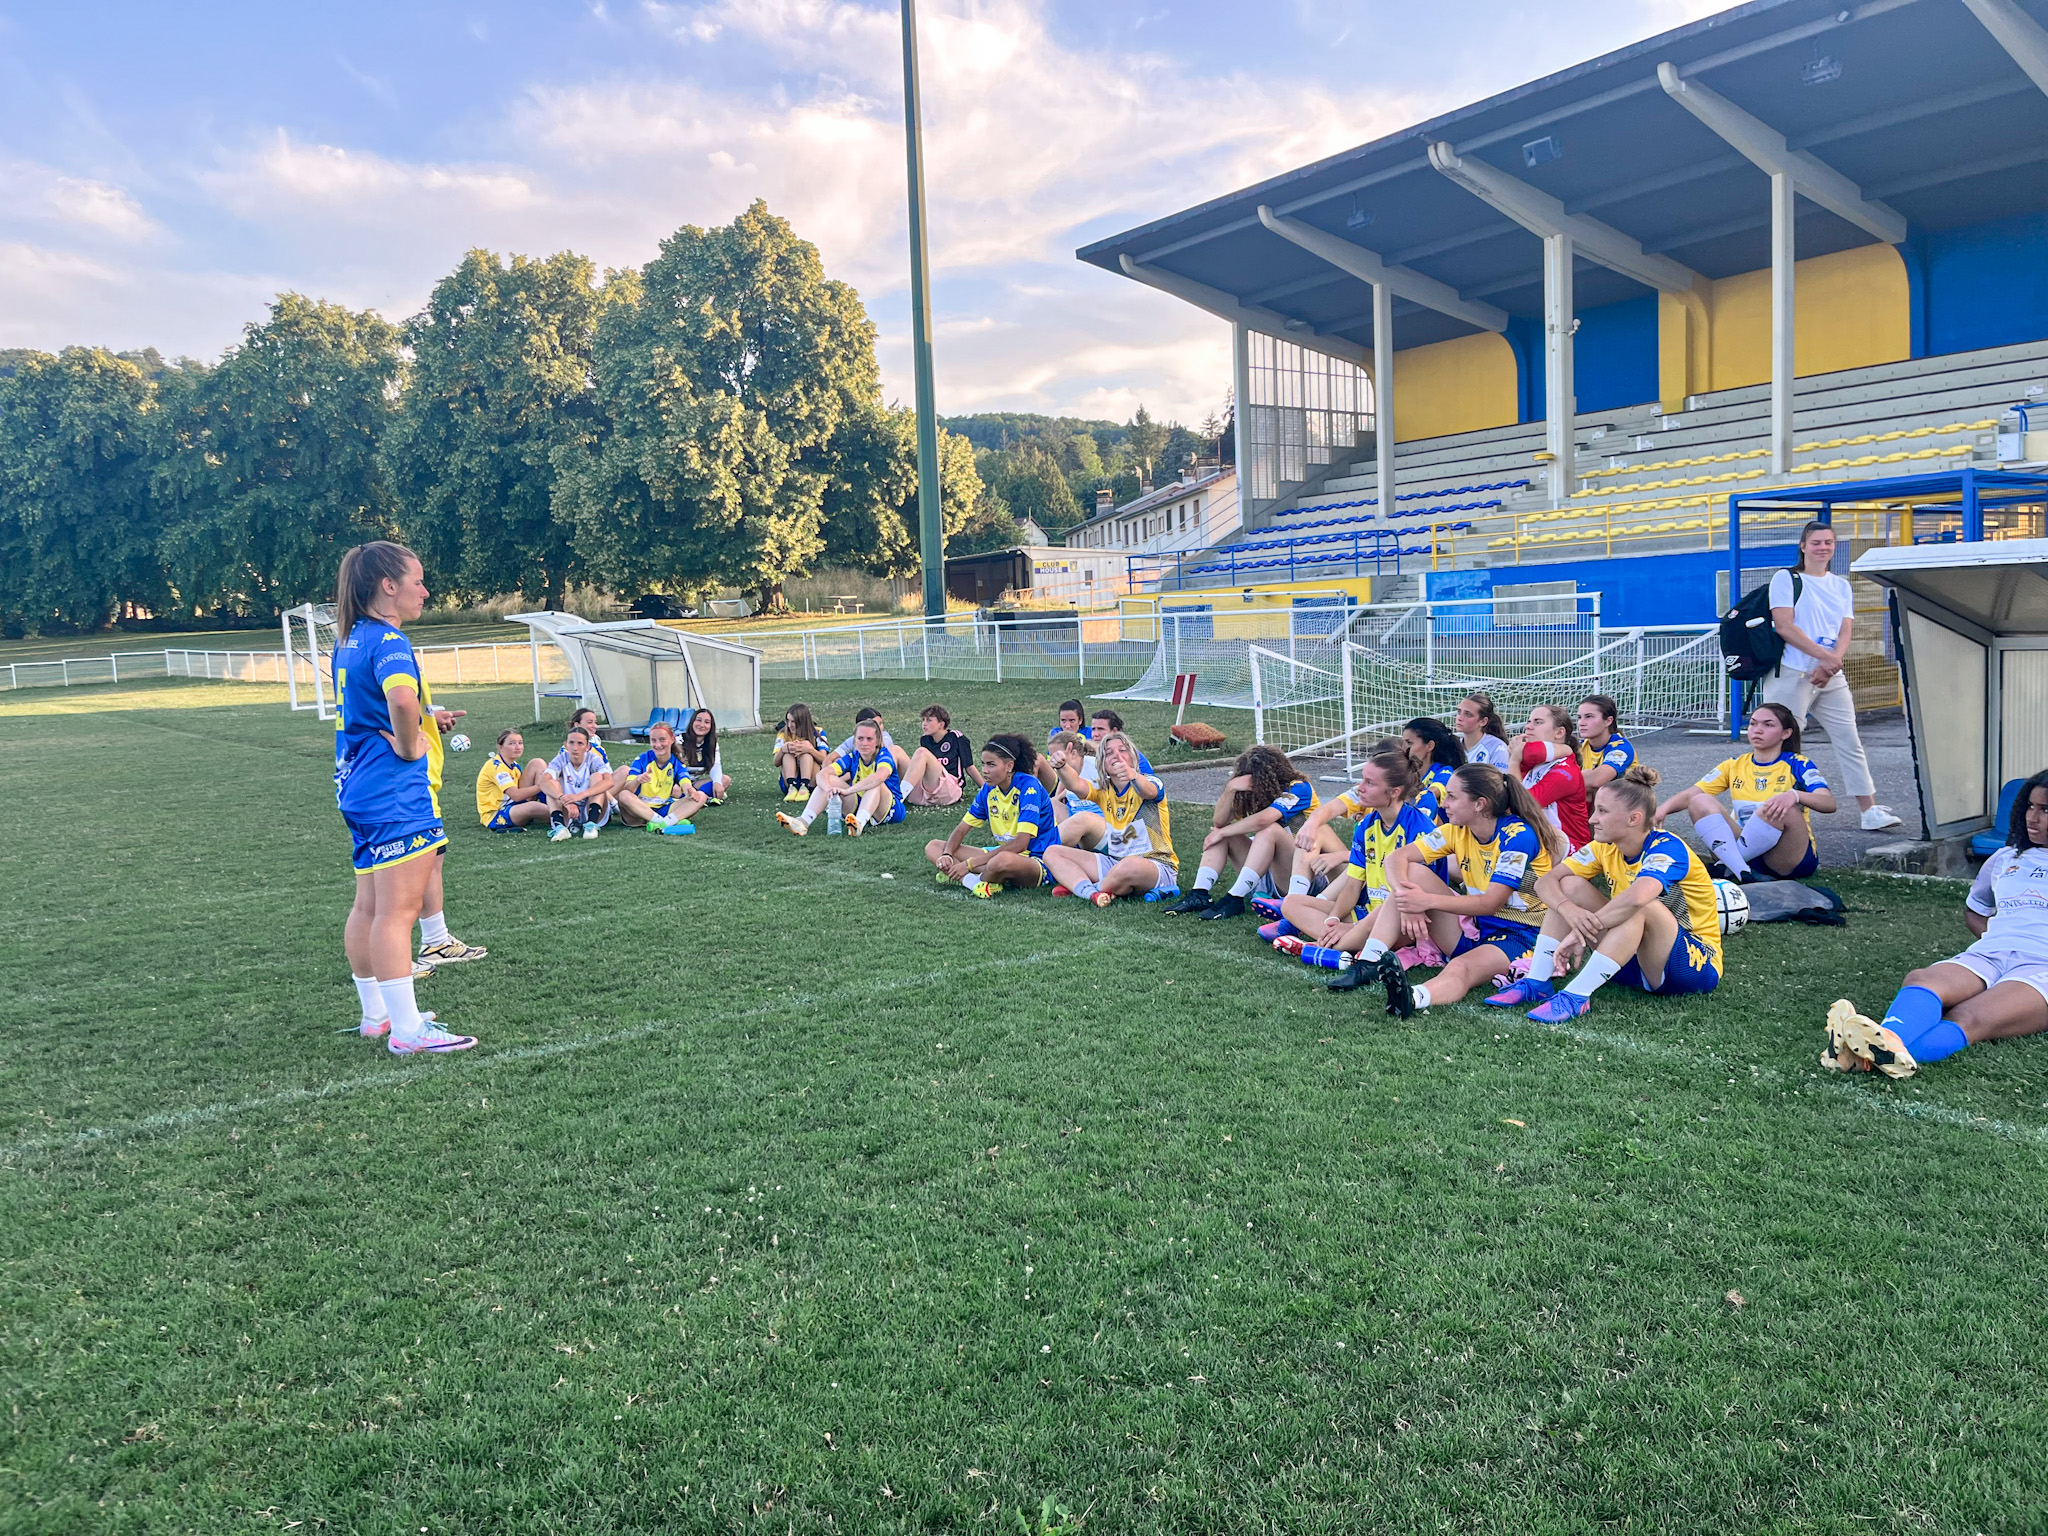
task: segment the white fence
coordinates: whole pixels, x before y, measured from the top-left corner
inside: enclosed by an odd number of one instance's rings
[[[763,679],[838,680],[903,679],[992,682],[1072,679],[1077,686],[1126,683],[1143,672],[1159,648],[1160,620],[1150,612],[1035,616],[1023,614],[998,620],[975,615],[950,616],[942,626],[911,617],[862,625],[798,631],[758,631],[717,636],[761,651]]]
[[[173,647],[96,656],[0,664],[0,686],[9,689],[117,683],[165,678],[263,683],[310,688],[317,665],[307,654],[288,655],[285,650],[213,650]],[[532,683],[534,662],[529,645],[522,643],[422,646],[415,649],[429,684]],[[541,682],[561,682],[570,676],[566,661],[556,647],[540,647]]]

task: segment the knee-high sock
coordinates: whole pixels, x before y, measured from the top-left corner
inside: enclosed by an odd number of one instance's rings
[[[1943,1059],[1964,1049],[1970,1043],[1959,1026],[1947,1019],[1941,1019],[1908,1047],[1916,1061],[1924,1064]]]
[[[1919,1038],[1941,1022],[1944,1010],[1940,997],[1929,989],[1917,986],[1903,987],[1888,1006],[1882,1019],[1883,1026],[1893,1031],[1912,1054],[1919,1059],[1916,1043]]]
[[[1694,829],[1728,870],[1737,877],[1749,871],[1749,865],[1742,852],[1739,838],[1726,816],[1716,813],[1694,820]]]
[[[1778,844],[1784,834],[1783,829],[1772,825],[1759,816],[1753,816],[1741,832],[1740,845],[1743,856],[1753,864],[1760,861],[1765,853]]]
[[[380,980],[378,984],[390,1021],[391,1038],[401,1044],[416,1042],[424,1034],[426,1027],[417,1007],[410,973],[396,980]]]

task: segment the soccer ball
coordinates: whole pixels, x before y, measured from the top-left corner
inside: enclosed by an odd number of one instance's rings
[[[1746,894],[1740,886],[1732,881],[1718,879],[1713,882],[1721,934],[1725,937],[1739,932],[1746,925],[1750,915],[1750,905]]]
[[[466,734],[457,733],[450,736],[447,743],[450,750],[457,752],[468,751],[472,743]]]

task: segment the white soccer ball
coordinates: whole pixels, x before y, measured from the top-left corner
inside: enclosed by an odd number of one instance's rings
[[[1737,933],[1746,925],[1750,915],[1750,904],[1742,887],[1732,881],[1718,879],[1713,882],[1721,934],[1725,937]]]
[[[461,752],[469,750],[471,743],[468,735],[457,733],[449,736],[447,744],[450,750],[457,752]]]

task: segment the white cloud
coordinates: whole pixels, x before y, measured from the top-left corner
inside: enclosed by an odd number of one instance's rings
[[[0,162],[0,199],[17,221],[71,229],[77,237],[88,239],[109,238],[124,242],[140,241],[161,232],[129,191],[106,181],[63,174],[52,167],[29,161]]]

